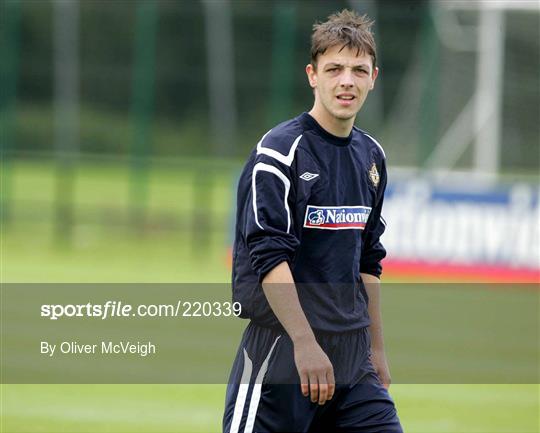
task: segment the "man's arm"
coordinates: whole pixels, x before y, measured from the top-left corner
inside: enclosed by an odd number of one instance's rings
[[[317,342],[300,304],[293,277],[287,262],[281,262],[266,275],[262,283],[265,295],[273,311],[293,342],[295,362],[299,373],[302,393],[307,397],[310,393],[312,402],[317,402],[321,405],[332,398],[335,390],[335,383],[332,364]]]
[[[385,354],[382,321],[382,317],[380,305],[380,281],[378,277],[365,273],[361,273],[361,277],[367,292],[369,301],[368,304],[368,311],[371,323],[369,329],[371,340],[371,361],[381,381],[386,388],[390,387],[391,379],[389,369]]]
[[[257,154],[254,161],[250,182],[247,197],[247,213],[245,223],[240,225],[248,248],[252,267],[262,284],[264,293],[271,308],[293,342],[295,363],[299,373],[302,393],[306,396],[311,395],[312,401],[324,404],[333,394],[335,389],[333,371],[330,361],[317,342],[301,306],[291,271],[288,264],[294,257],[295,252],[299,245],[299,240],[295,233],[295,226],[290,209],[296,203],[295,188],[291,188],[292,180],[298,178],[294,168],[285,164],[266,154]],[[266,148],[278,147],[279,138],[271,135],[266,138]]]

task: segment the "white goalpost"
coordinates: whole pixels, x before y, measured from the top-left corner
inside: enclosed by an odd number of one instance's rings
[[[510,60],[506,59],[507,40],[517,32],[521,32],[518,39],[526,45],[522,59],[525,63],[529,61],[527,54],[533,52],[536,42],[527,36],[536,34],[540,17],[540,2],[532,0],[451,1],[439,0],[430,4],[429,16],[434,30],[431,37],[436,39],[438,62],[438,74],[435,84],[425,80],[424,59],[428,55],[419,42],[416,54],[404,75],[400,92],[388,121],[385,142],[398,142],[412,153],[419,140],[419,132],[412,125],[418,125],[418,130],[431,125],[424,125],[419,121],[422,110],[434,110],[438,113],[440,129],[435,141],[431,142],[423,163],[423,169],[444,177],[457,169],[464,171],[463,156],[467,157],[467,174],[486,181],[496,180],[501,168],[501,148],[503,144],[503,109],[505,98],[512,97],[512,106],[522,110],[527,110],[519,103],[520,96],[505,94],[505,83],[509,78],[505,76],[505,67]],[[437,100],[427,101],[432,105],[427,107],[419,95],[424,91],[424,86],[436,85]],[[527,18],[527,28],[516,30],[515,19],[512,29],[507,25],[509,13]],[[528,83],[538,82],[538,77],[527,76]],[[401,166],[414,166],[416,161],[405,161],[404,165],[398,162]],[[531,15],[538,21],[530,20]],[[516,63],[515,68],[523,66]]]

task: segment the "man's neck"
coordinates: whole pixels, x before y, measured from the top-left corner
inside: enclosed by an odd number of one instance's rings
[[[317,122],[321,127],[331,134],[340,137],[348,137],[350,134],[354,124],[355,118],[347,119],[338,119],[330,115],[326,111],[318,110],[315,106],[308,112]]]

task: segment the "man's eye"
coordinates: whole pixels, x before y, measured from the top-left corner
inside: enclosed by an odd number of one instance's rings
[[[338,68],[331,68],[326,71],[330,72],[334,72],[338,70]]]

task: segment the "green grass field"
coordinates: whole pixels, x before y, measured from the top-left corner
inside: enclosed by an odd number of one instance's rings
[[[213,230],[201,251],[201,239],[194,235],[187,217],[193,210],[193,183],[184,173],[166,169],[152,174],[149,200],[151,226],[140,233],[127,227],[121,218],[126,214],[128,183],[125,167],[85,165],[77,178],[75,211],[78,218],[69,245],[57,244],[54,235],[53,209],[54,173],[49,164],[33,162],[11,165],[11,219],[2,225],[1,264],[1,282],[228,282],[227,246],[229,241],[227,214],[232,202],[232,176],[216,177],[216,186],[212,192],[212,213],[221,219],[222,230]],[[31,385],[9,384],[1,388],[1,432],[219,432],[225,385]],[[391,387],[406,433],[531,433],[540,431],[539,403],[540,389],[537,384],[496,385],[470,384],[396,384]],[[537,294],[483,292],[479,295],[487,302],[505,300],[516,302],[538,302]],[[389,319],[386,326],[397,327],[399,323]],[[409,319],[413,326],[420,326],[412,315]],[[397,341],[389,349],[389,353],[396,351]],[[434,321],[440,312],[433,311]]]
[[[224,385],[8,385],[3,388],[3,401],[2,432],[219,432],[224,391]],[[538,387],[531,385],[395,385],[391,387],[405,431],[412,433],[485,433],[490,432],[511,433],[538,432],[537,410]]]

